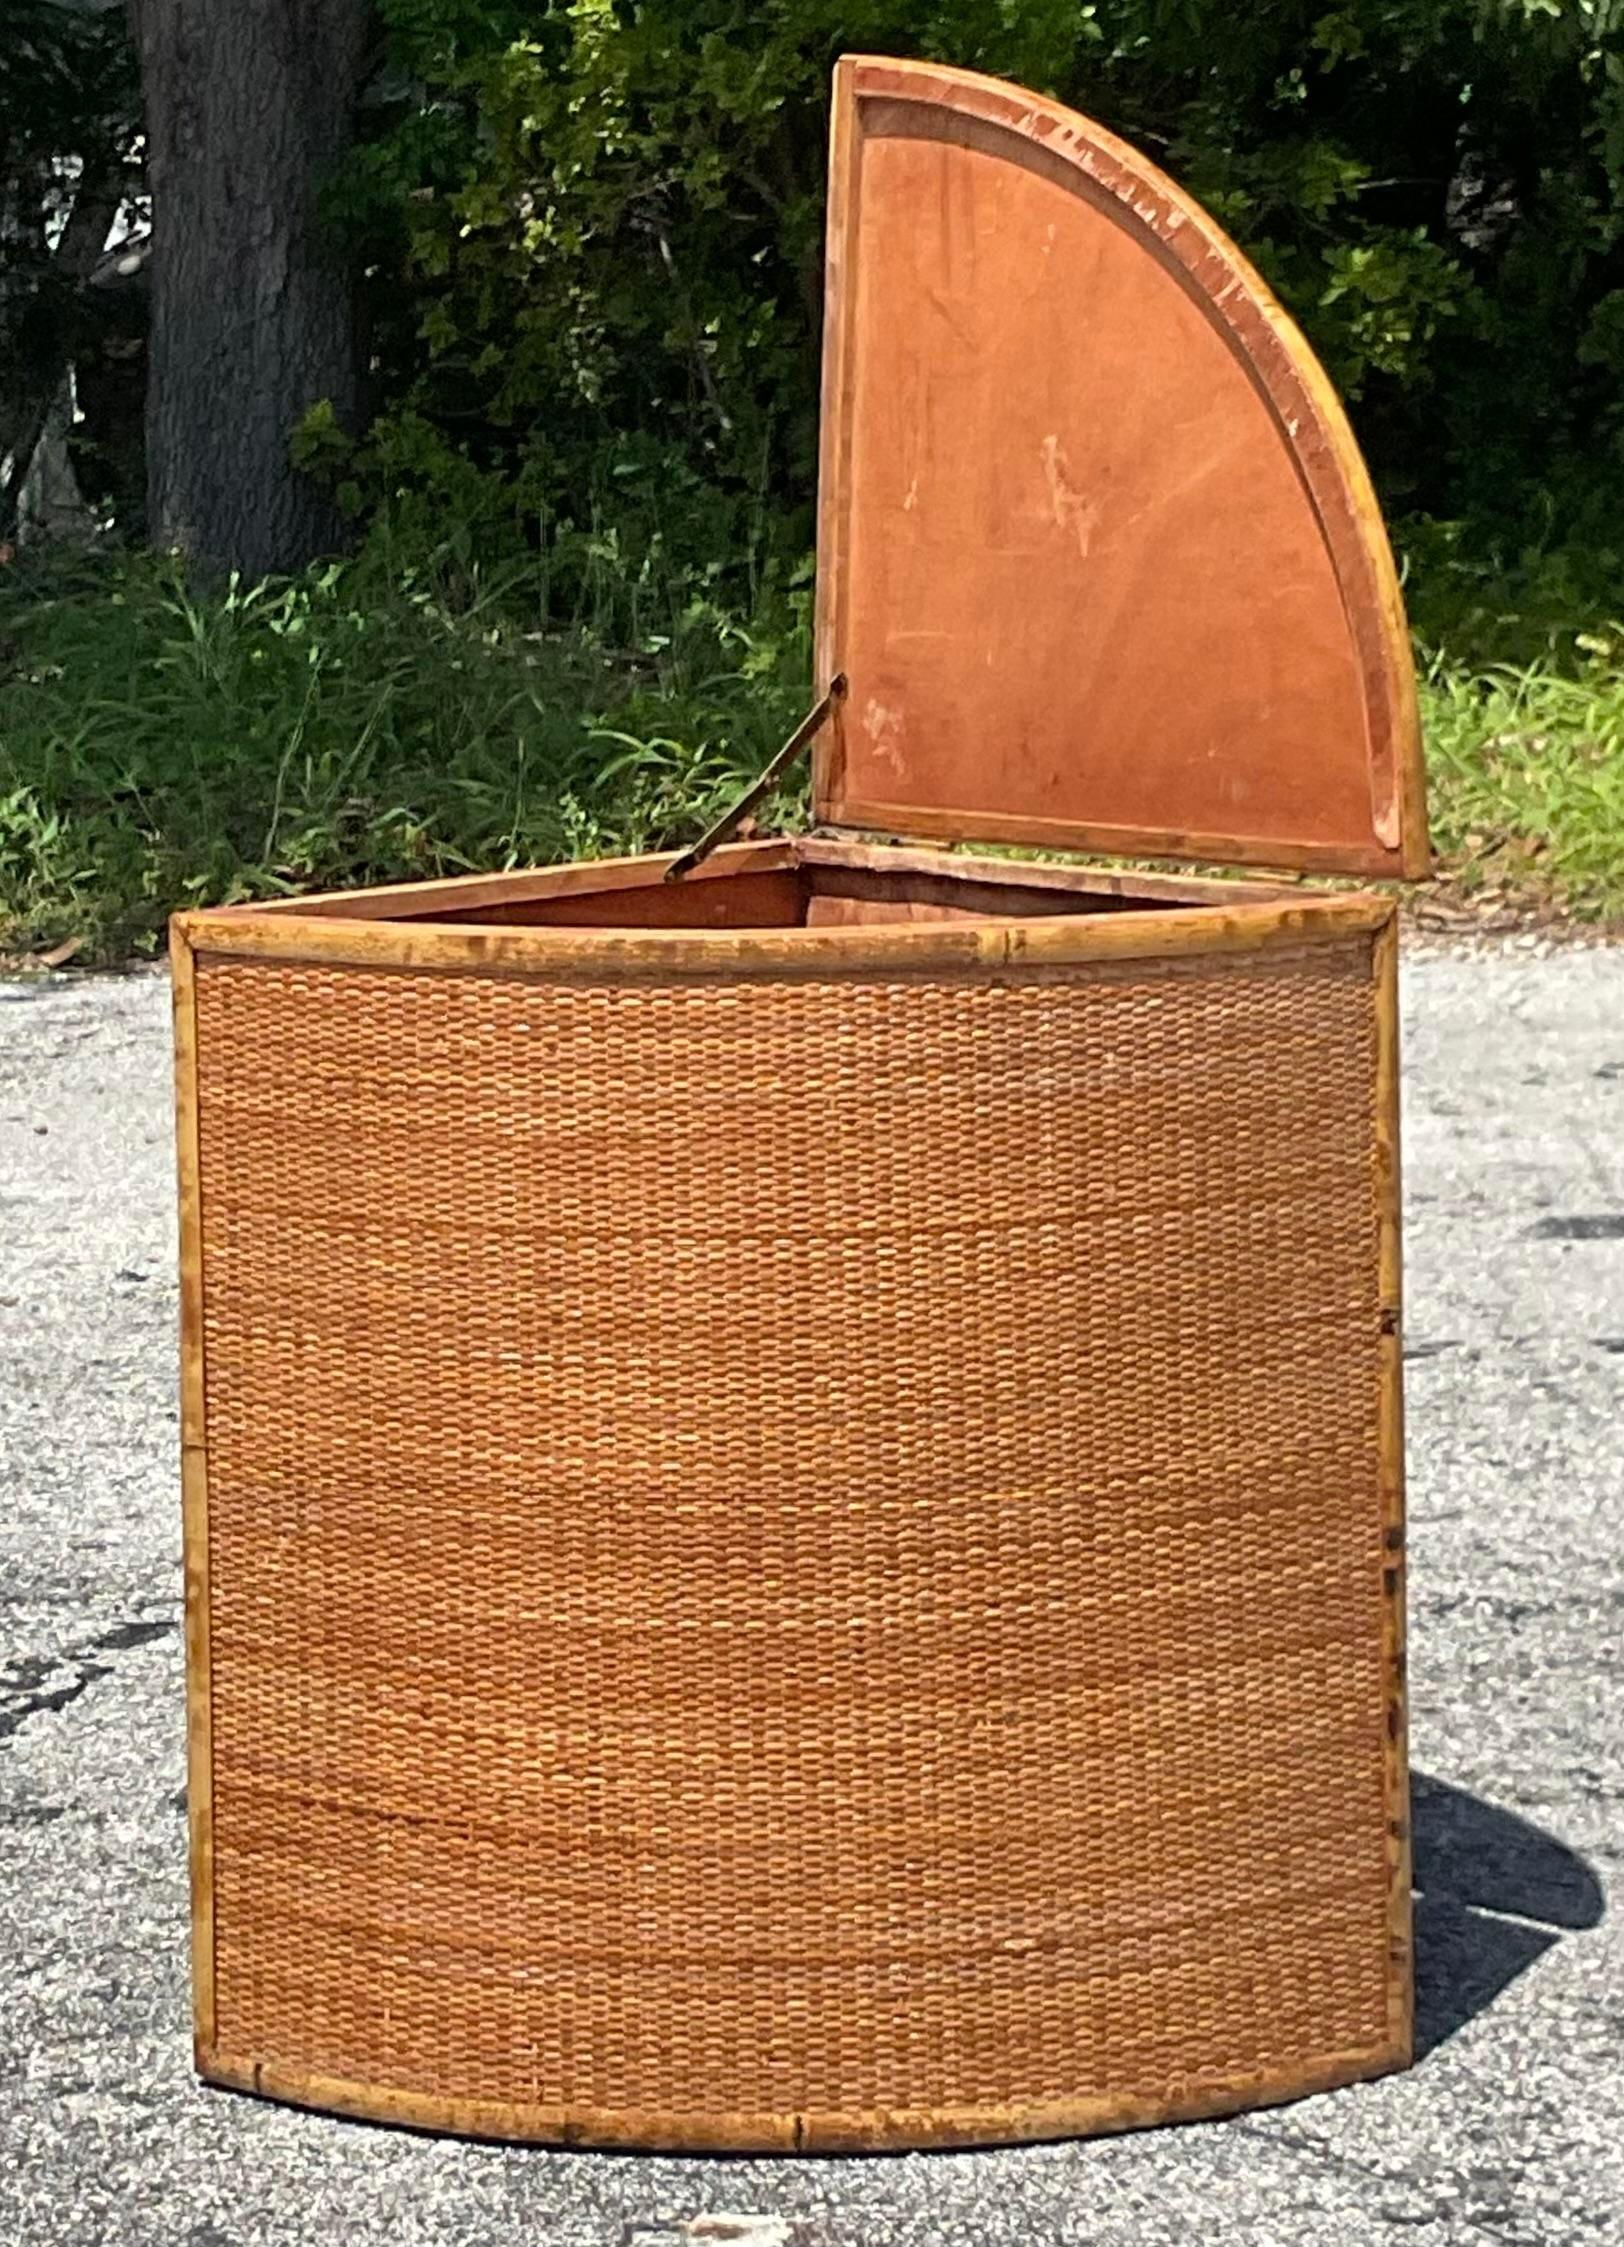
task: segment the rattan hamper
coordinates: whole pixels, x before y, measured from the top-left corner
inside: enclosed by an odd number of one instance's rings
[[[1216,2113],[1376,2074],[1408,2057],[1411,1995],[1404,1732],[1394,929],[1388,898],[1288,875],[1413,876],[1427,863],[1412,679],[1396,582],[1367,481],[1326,381],[1254,273],[1187,197],[1105,132],[1019,89],[931,66],[849,58],[834,90],[812,836],[180,916],[175,923],[194,1978],[198,2067],[211,2080],[357,2115],[519,2138],[700,2148],[854,2148],[1020,2139]],[[1274,869],[1268,879],[1137,875],[958,853],[963,840]]]

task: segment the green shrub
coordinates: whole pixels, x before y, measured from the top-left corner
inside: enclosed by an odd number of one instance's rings
[[[1412,519],[1418,602],[1448,620],[1515,597],[1536,608],[1552,565],[1575,582],[1565,623],[1618,609],[1624,443],[1624,12],[1606,0],[1287,0],[1235,10],[1208,0],[1039,0],[994,7],[981,0],[554,0],[382,0],[392,71],[376,83],[370,137],[333,193],[334,218],[361,243],[375,276],[384,414],[358,452],[327,444],[327,467],[359,514],[383,511],[419,542],[456,519],[495,551],[546,544],[566,586],[610,526],[629,569],[727,563],[727,604],[753,610],[765,579],[809,545],[816,428],[824,153],[828,72],[842,49],[944,58],[1050,90],[1140,143],[1215,211],[1280,291],[1346,395],[1389,513]]]

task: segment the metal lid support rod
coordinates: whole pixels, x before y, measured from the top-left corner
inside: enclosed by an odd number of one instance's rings
[[[691,872],[734,832],[745,817],[762,801],[785,771],[809,745],[847,691],[847,680],[843,672],[834,678],[825,694],[806,714],[754,782],[704,834],[666,868],[664,880],[676,880]]]

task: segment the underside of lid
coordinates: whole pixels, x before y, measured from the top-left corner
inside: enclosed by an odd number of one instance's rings
[[[819,685],[847,677],[815,762],[815,810],[828,823],[904,834],[1384,876],[1424,873],[1427,847],[1412,660],[1397,582],[1375,499],[1341,408],[1303,339],[1234,246],[1171,182],[1100,127],[1016,87],[931,65],[848,57],[837,66],[830,191],[818,584]]]

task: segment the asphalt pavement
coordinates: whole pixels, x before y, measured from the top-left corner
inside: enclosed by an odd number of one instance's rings
[[[1020,2150],[857,2159],[712,2161],[495,2148],[334,2121],[198,2086],[189,2058],[167,985],[155,974],[0,983],[0,2247],[177,2242],[189,2247],[651,2247],[730,2237],[745,2247],[1060,2247],[1355,2247],[1392,2238],[1423,2247],[1592,2247],[1624,2231],[1624,1409],[1624,950],[1511,946],[1483,953],[1423,952],[1406,959],[1406,1164],[1414,1762],[1423,2058],[1404,2076],[1225,2122]]]

